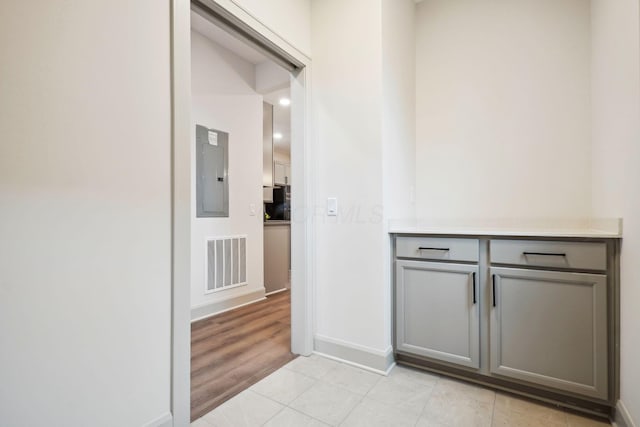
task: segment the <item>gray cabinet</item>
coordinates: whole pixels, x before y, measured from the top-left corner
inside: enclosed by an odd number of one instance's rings
[[[619,395],[619,316],[619,263],[620,241],[615,238],[508,236],[437,234],[393,234],[394,272],[394,355],[397,362],[421,367],[442,374],[468,378],[480,383],[556,403],[603,413],[611,410]]]
[[[472,368],[479,368],[479,322],[478,285],[479,273],[477,265],[405,260],[396,260],[396,350],[419,355],[432,359]]]
[[[403,237],[396,240],[396,256],[399,258],[410,258],[430,260],[434,260],[472,262],[477,263],[479,260],[479,241],[475,239],[442,238],[430,237]]]
[[[605,275],[568,272],[544,271],[520,268],[500,268],[492,267],[491,270],[490,363],[491,373],[497,375],[591,397],[605,399],[608,395],[607,279]]]
[[[264,282],[265,290],[267,294],[288,288],[290,287],[290,272],[291,266],[290,262],[291,256],[291,227],[289,223],[281,223],[277,222],[267,222],[264,226]]]

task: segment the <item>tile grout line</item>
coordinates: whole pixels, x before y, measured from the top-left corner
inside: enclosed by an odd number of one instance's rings
[[[380,376],[373,385],[369,389],[365,394],[364,397],[368,397],[370,393],[378,384],[383,378],[387,378],[387,377],[380,375]]]
[[[267,396],[262,395],[262,394],[248,388],[243,391],[244,392],[251,392],[255,394],[260,397],[263,397],[283,407],[272,416],[263,423],[260,425],[263,426],[274,418],[284,410],[287,406]],[[214,427],[216,426],[211,426]]]
[[[363,400],[366,395],[361,395],[339,385],[330,383],[321,378],[316,381],[319,383],[340,389],[358,397],[359,399],[357,403],[353,407],[337,425],[340,426],[348,417],[351,413]],[[326,375],[326,374],[322,376],[324,377]],[[325,421],[319,420],[323,422]]]
[[[374,384],[363,394],[357,393],[339,384],[335,384],[325,380],[328,375],[336,370],[340,367],[343,366],[357,371],[362,369],[337,361],[333,361],[337,364],[328,370],[318,378],[312,378],[316,381],[314,384],[294,399],[291,403],[297,399],[301,395],[319,383],[337,388],[356,396],[358,399],[357,403],[351,408],[339,422],[337,425],[341,425],[350,415],[364,400],[369,393],[375,386],[378,382],[382,380],[383,376],[379,375]],[[290,409],[308,416],[313,419],[326,424],[324,421],[303,412],[297,410],[291,406],[287,405]]]
[[[435,389],[438,385],[439,384],[442,377],[438,376],[437,375],[435,383],[431,389],[428,399],[426,400],[414,425],[414,427],[417,426],[420,421],[424,415],[425,410],[428,404],[433,397],[433,393]]]
[[[362,396],[358,395],[360,399],[348,412],[336,426],[341,426],[344,422],[355,409],[356,408],[361,404],[364,398],[364,396]]]
[[[302,375],[306,377],[314,380],[314,383],[307,389],[302,392],[292,400],[289,404],[284,406],[296,412],[304,415],[312,419],[327,425],[327,423],[307,413],[290,406],[290,405],[302,395],[308,391],[319,383],[339,388],[352,394],[357,395],[360,399],[356,405],[352,408],[340,422],[338,425],[346,420],[355,407],[362,401],[362,396],[356,393],[354,393],[346,388],[336,384],[332,384],[322,379],[327,376],[341,365],[348,366],[348,365],[335,361],[336,365],[332,367],[325,372],[317,378],[316,377],[312,377],[301,372],[295,371],[290,369],[291,372]]]
[[[300,411],[296,409],[289,406],[286,407],[298,413],[306,416],[312,419],[313,420],[320,422],[323,424],[327,424],[327,423],[315,417]]]
[[[364,400],[378,383],[382,380],[383,376],[379,374],[379,376],[373,385],[369,388],[365,394],[361,395],[354,393],[349,390],[346,390],[354,394],[357,394],[360,398],[360,400],[353,407],[345,416],[340,422],[338,426],[342,425],[348,418],[351,414],[358,406],[364,402]],[[351,368],[358,369],[361,369],[345,364],[343,365],[348,366]]]
[[[279,402],[276,402],[277,403],[283,406],[282,407],[282,408],[272,416],[263,423],[262,422],[261,426],[264,426],[273,419],[285,410],[288,406],[280,404]],[[271,400],[275,402],[274,400],[272,398]],[[260,396],[262,396],[261,394]],[[264,397],[266,397],[265,395]]]
[[[250,388],[244,390],[257,396],[260,396],[280,406],[279,410],[262,424],[263,426],[270,422],[286,409],[290,409],[296,413],[323,424],[327,424],[326,422],[312,415],[306,413],[291,406],[300,396],[319,384],[334,387],[349,393],[355,397],[354,404],[337,423],[338,426],[342,426],[358,406],[362,405],[365,399],[370,399],[374,402],[386,403],[373,398],[369,397],[377,385],[387,377],[377,375],[376,381],[372,381],[372,385],[363,394],[355,392],[339,384],[335,384],[326,380],[326,378],[342,366],[344,366],[355,371],[359,371],[359,368],[337,362],[337,365],[331,367],[317,378],[309,376],[305,373],[288,369],[284,366],[279,368],[313,381],[310,386],[298,394],[286,404],[275,400],[268,395],[263,394]],[[425,411],[427,406],[433,399],[437,387],[442,385],[446,377],[438,376],[434,376],[434,381],[430,386],[429,394],[418,415],[416,420],[413,425],[415,427],[419,424],[421,419],[426,416]],[[563,416],[561,425],[568,427],[570,424],[569,411],[562,408],[557,408],[545,405],[539,405],[534,402],[531,402],[536,406],[546,407],[552,410],[559,410]],[[496,425],[497,397],[500,395],[494,391],[493,394],[490,422],[490,426]],[[200,421],[207,427],[213,427],[205,417],[209,414],[206,414],[193,422]],[[419,386],[423,389],[427,387],[423,382],[408,378],[409,381]],[[469,398],[475,401],[480,401],[470,395]],[[365,382],[355,381],[361,385],[367,384]],[[453,383],[461,383],[454,380]],[[210,412],[215,412],[217,408]],[[359,379],[356,375],[355,380]],[[462,381],[461,384],[467,384]]]
[[[490,426],[493,427],[494,422],[495,410],[497,397],[497,393],[494,392],[494,395],[492,409],[491,415]]]

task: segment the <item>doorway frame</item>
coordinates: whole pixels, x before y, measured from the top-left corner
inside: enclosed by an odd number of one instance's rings
[[[173,426],[188,427],[190,423],[190,323],[191,215],[191,158],[190,154],[191,136],[191,24],[190,20],[191,0],[171,0],[170,44],[171,48],[171,121],[172,127],[171,150],[171,185],[172,237],[171,254],[172,264],[171,297],[171,388],[170,403]],[[303,355],[311,354],[313,349],[314,313],[313,307],[314,273],[314,217],[315,209],[313,149],[311,138],[311,59],[243,8],[234,0],[200,0],[213,6],[221,7],[262,36],[267,43],[285,53],[304,65],[302,69],[292,74],[291,85],[292,114],[291,125],[292,137],[291,148],[292,170],[292,196],[291,247],[292,251],[291,296],[291,338],[292,352]]]

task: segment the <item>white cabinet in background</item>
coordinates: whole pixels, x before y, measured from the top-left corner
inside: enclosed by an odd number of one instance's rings
[[[278,162],[274,162],[274,185],[291,185],[291,180],[290,176],[291,174],[291,170],[290,165]]]
[[[274,184],[274,172],[273,168],[274,164],[273,139],[273,105],[263,101],[263,187],[272,187]]]

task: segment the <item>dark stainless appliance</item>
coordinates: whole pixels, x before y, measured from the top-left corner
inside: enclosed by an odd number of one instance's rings
[[[290,194],[289,196],[290,186],[283,187],[277,187],[273,188],[273,203],[265,203],[265,211],[269,216],[270,220],[290,220]]]

